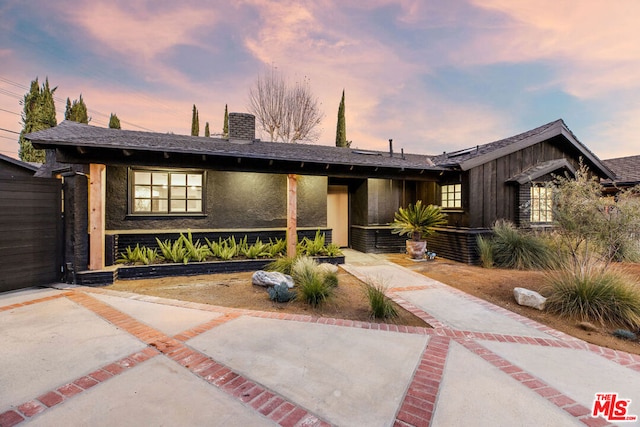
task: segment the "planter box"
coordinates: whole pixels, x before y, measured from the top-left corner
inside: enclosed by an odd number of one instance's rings
[[[210,274],[241,272],[261,270],[274,259],[248,259],[246,260],[214,261],[208,262],[181,264],[172,263],[136,266],[121,265],[114,270],[104,271],[105,270],[79,272],[76,276],[77,284],[85,286],[103,286],[112,284],[117,279],[141,279],[180,276],[205,275]],[[322,256],[314,257],[319,263],[344,264],[345,256],[331,257]]]

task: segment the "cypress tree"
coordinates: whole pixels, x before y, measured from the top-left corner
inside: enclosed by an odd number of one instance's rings
[[[210,137],[210,133],[209,122],[206,122],[205,126],[204,135],[206,137]]]
[[[86,105],[82,97],[82,94],[80,94],[79,99],[73,101],[70,108],[69,115],[67,119],[73,121],[80,123],[88,124],[89,121],[87,109]]]
[[[198,112],[196,107],[194,103],[193,108],[192,116],[191,135],[194,136],[198,136],[199,134],[199,121]]]
[[[120,121],[116,114],[115,113],[111,113],[109,121],[109,128],[116,129],[121,129]]]
[[[337,121],[336,144],[337,147],[349,147],[350,143],[347,142],[346,137],[345,109],[345,93],[343,89],[341,101],[339,105],[338,116]]]
[[[66,120],[70,120],[71,112],[71,102],[69,98],[67,98],[66,103],[65,114],[64,119]]]
[[[36,150],[29,141],[24,138],[24,135],[33,132],[56,126],[57,122],[53,94],[57,88],[51,89],[47,78],[41,89],[37,77],[31,84],[29,92],[24,97],[22,102],[23,106],[22,123],[23,121],[23,129],[20,134],[19,141],[19,156],[22,161],[44,163],[45,159],[45,154],[44,150]]]
[[[227,104],[225,104],[225,109],[223,127],[223,137],[226,138],[228,137],[229,131],[228,126],[228,111]]]

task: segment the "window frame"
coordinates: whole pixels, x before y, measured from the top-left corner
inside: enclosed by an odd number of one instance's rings
[[[199,217],[206,216],[206,192],[207,174],[205,170],[199,169],[173,168],[135,167],[128,167],[128,173],[127,216],[132,217]],[[167,173],[167,198],[161,200],[166,200],[167,204],[167,211],[135,211],[136,195],[136,182],[135,178],[136,172],[159,173]],[[199,199],[189,199],[188,194],[188,183],[186,180],[184,185],[171,185],[171,175],[184,174],[187,180],[189,175],[201,175],[201,194]],[[187,204],[188,200],[199,200],[202,208],[198,211],[171,211],[171,201],[184,200],[185,204],[185,209],[188,209]],[[184,187],[186,190],[184,198],[171,198],[172,187]],[[153,187],[153,181],[148,186]],[[147,186],[146,184],[139,184],[139,186]],[[147,200],[153,201],[152,197]],[[153,209],[153,202],[151,207]]]
[[[543,183],[532,183],[529,190],[529,222],[533,225],[549,225],[553,223],[553,203],[554,199],[553,188],[549,187]],[[543,191],[545,196],[542,199],[540,196]],[[534,220],[534,215],[537,215],[537,220]],[[544,221],[540,219],[544,217]]]
[[[441,210],[452,211],[463,211],[462,198],[462,182],[456,182],[454,183],[440,184],[440,201],[439,199]],[[444,196],[447,195],[447,206],[445,206],[444,201],[445,203]],[[449,188],[453,188],[453,191],[450,191]],[[449,195],[453,195],[453,198],[450,198]],[[449,205],[452,201],[454,205]],[[458,190],[455,188],[458,187]]]

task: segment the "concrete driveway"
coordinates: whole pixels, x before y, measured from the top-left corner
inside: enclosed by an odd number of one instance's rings
[[[640,425],[637,421],[616,420],[601,404],[596,417],[591,416],[597,393],[629,400],[625,416],[640,415],[640,357],[590,345],[373,256],[344,266],[359,277],[383,277],[392,298],[431,324],[434,329],[373,324],[326,318],[240,310],[116,292],[96,288],[34,289],[0,294],[0,335],[3,345],[0,357],[0,426],[27,425],[93,425],[144,426],[148,425],[285,426],[503,426]]]

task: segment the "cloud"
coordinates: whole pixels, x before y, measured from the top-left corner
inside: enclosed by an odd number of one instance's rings
[[[640,11],[640,3],[633,0],[624,0],[613,2],[583,2],[578,5],[570,0],[545,0],[526,2],[516,2],[509,0],[472,0],[473,4],[500,17],[493,27],[475,30],[469,43],[451,55],[451,60],[459,64],[489,64],[499,62],[524,62],[547,61],[553,62],[557,68],[560,83],[567,92],[583,99],[596,97],[617,90],[640,87],[640,74],[632,72],[640,67],[640,45],[636,42],[640,37],[640,28],[635,21]]]

